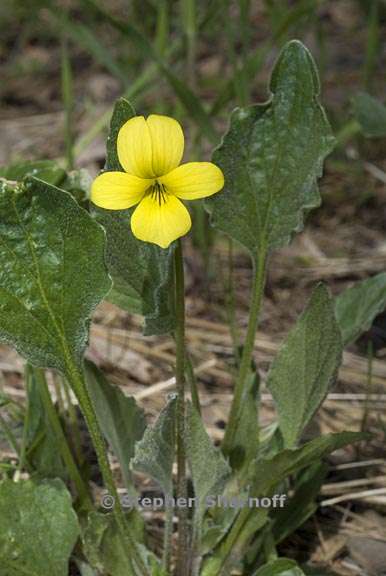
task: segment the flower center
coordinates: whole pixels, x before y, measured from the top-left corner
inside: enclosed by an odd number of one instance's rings
[[[152,199],[158,202],[159,206],[160,206],[165,203],[166,203],[168,193],[164,184],[160,184],[157,180],[150,188],[148,192]]]

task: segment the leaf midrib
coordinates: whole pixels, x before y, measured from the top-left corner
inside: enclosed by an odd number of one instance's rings
[[[274,190],[278,189],[277,182],[277,178],[274,177],[278,171],[277,168],[280,164],[282,159],[284,148],[284,139],[279,138],[279,151],[275,158],[275,162],[271,171],[266,180],[268,189],[271,191],[269,197],[265,220],[261,237],[260,244],[265,244],[269,245],[268,232],[268,228],[272,210],[273,204]],[[272,113],[272,125],[274,126],[275,134],[277,134],[277,123],[274,118],[273,111],[276,106],[278,90],[277,92],[273,94],[271,106],[269,109]],[[293,100],[291,108],[288,113],[288,130],[291,132],[294,124],[293,114],[296,103],[296,99]],[[263,166],[266,166],[265,161]]]
[[[28,309],[25,304],[15,293],[11,292],[2,286],[0,289],[14,298],[19,302],[25,312],[31,316],[39,325],[43,330],[50,338],[54,338],[54,335],[31,310]],[[8,245],[6,241],[2,235],[0,235],[0,240],[5,248],[14,259],[22,267],[24,267],[24,264],[20,258]],[[37,278],[34,276],[29,268],[26,269],[27,274],[32,278],[33,282],[37,284]]]
[[[44,304],[59,337],[63,352],[65,361],[67,364],[71,364],[71,356],[65,334],[62,330],[50,305],[41,277],[39,262],[36,253],[30,233],[24,224],[21,218],[17,208],[14,196],[12,196],[12,205],[19,224],[26,238],[37,275],[36,278],[31,272],[31,276],[34,278],[41,295]],[[64,249],[62,259],[64,262]],[[32,199],[31,201],[31,207],[32,205]]]

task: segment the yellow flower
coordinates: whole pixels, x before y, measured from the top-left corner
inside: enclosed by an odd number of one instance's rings
[[[214,163],[204,162],[191,162],[180,165],[184,149],[184,136],[180,124],[172,118],[159,115],[151,115],[146,119],[142,116],[133,117],[122,126],[118,134],[117,143],[117,150],[119,161],[125,172],[105,172],[98,176],[93,183],[91,191],[91,200],[97,205],[105,209],[116,210],[126,209],[138,204],[131,217],[131,228],[134,235],[140,240],[156,244],[166,249],[174,240],[186,234],[192,226],[188,210],[180,200],[192,200],[209,196],[221,190],[224,184],[224,178],[221,170]]]

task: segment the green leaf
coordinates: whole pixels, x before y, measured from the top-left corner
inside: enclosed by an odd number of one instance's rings
[[[117,141],[119,130],[128,120],[136,115],[135,110],[129,101],[124,98],[119,98],[115,104],[110,123],[110,131],[106,145],[106,161],[104,170],[111,171],[124,171],[118,159],[117,146]]]
[[[220,495],[230,473],[230,469],[222,454],[221,450],[215,447],[212,442],[206,431],[200,416],[190,403],[187,408],[186,425],[186,451],[191,473],[195,497],[199,500],[197,506],[199,512],[203,514],[206,508],[206,497]]]
[[[141,312],[145,318],[145,334],[158,334],[170,332],[175,326],[173,294],[173,245],[168,250],[164,250],[153,244],[143,242],[134,237],[130,228],[130,216],[133,210],[118,211],[106,210],[94,207],[97,219],[105,229],[107,237],[107,249],[106,254],[107,264],[114,283],[113,291],[108,298],[117,303],[122,303],[124,308],[130,311]],[[135,114],[129,102],[122,98],[116,103],[112,117],[109,137],[107,143],[107,156],[105,170],[115,170],[122,171],[117,154],[116,141],[120,127]]]
[[[145,326],[144,331],[146,335],[167,333],[173,330],[175,323],[173,297],[173,255],[174,247],[164,250],[153,244],[145,243],[140,241],[134,237],[130,229],[130,215],[123,212],[102,210],[97,208],[97,219],[105,229],[107,237],[107,247],[106,256],[108,268],[114,283],[114,289],[110,299],[116,303],[120,301],[124,304],[124,308],[132,312],[140,312],[145,318]]]
[[[294,560],[284,558],[280,558],[276,560],[265,565],[258,569],[254,576],[304,576],[304,572],[300,568]]]
[[[39,474],[43,478],[52,478],[59,477],[66,481],[67,474],[61,458],[57,444],[55,433],[51,425],[43,404],[39,391],[39,387],[33,371],[27,364],[25,376],[28,404],[25,422],[26,446],[27,460]]]
[[[88,523],[82,535],[84,553],[91,566],[97,570],[101,574],[105,574],[113,576],[135,576],[128,565],[127,556],[124,551],[123,544],[116,526],[115,520],[111,514],[101,514],[97,512],[91,512],[88,517]]]
[[[135,455],[132,464],[133,468],[148,475],[158,482],[164,493],[168,497],[173,496],[173,464],[175,456],[175,437],[176,397],[172,396],[165,407],[161,412],[154,426],[147,428],[141,441],[136,444],[135,451]]]
[[[261,508],[259,509],[254,509],[250,515],[246,518],[245,525],[241,527],[241,531],[237,528],[237,534],[235,538],[233,532],[236,525],[237,527],[238,519],[243,512],[243,510],[236,519],[235,525],[231,528],[228,535],[204,562],[203,567],[201,572],[201,576],[217,576],[224,574],[231,574],[234,567],[240,568],[240,564],[245,556],[245,552],[252,537],[259,533],[264,526],[268,519],[268,510]]]
[[[268,374],[267,385],[273,396],[278,413],[280,429],[287,447],[295,445],[305,427],[327,394],[328,389],[336,374],[341,361],[342,353],[341,333],[334,314],[334,303],[328,291],[323,285],[319,285],[314,291],[308,305],[295,326],[291,331],[274,361]]]
[[[110,283],[104,263],[105,236],[102,229],[75,201],[69,194],[37,179],[31,178],[24,185],[13,188],[4,183],[0,184],[0,257],[2,264],[0,272],[0,339],[13,346],[33,364],[57,369],[65,372],[69,365],[80,367],[88,338],[88,327],[90,315],[110,288]]]
[[[234,520],[237,515],[237,508],[223,508],[217,507],[212,509],[205,515],[202,526],[201,549],[201,553],[203,556],[211,553],[223,538],[228,531]]]
[[[343,344],[347,345],[356,340],[362,333],[370,328],[375,317],[386,308],[386,273],[381,273],[363,281],[357,283],[340,294],[335,301],[335,312],[337,321],[342,333]]]
[[[185,446],[192,479],[195,499],[195,506],[193,522],[193,542],[192,546],[197,570],[201,562],[201,555],[209,551],[211,547],[215,545],[231,522],[234,516],[234,510],[229,511],[220,509],[219,514],[216,514],[216,504],[215,497],[222,494],[226,483],[230,476],[231,470],[224,458],[220,449],[214,446],[204,427],[201,417],[194,407],[189,403],[187,407],[186,418],[186,427]],[[207,507],[213,513],[211,521],[203,524],[204,517]],[[200,573],[205,574],[205,568]]]
[[[206,206],[211,215],[212,224],[242,244],[256,257],[257,252],[280,247],[288,243],[293,233],[302,229],[304,213],[320,204],[320,197],[317,187],[317,179],[321,176],[323,160],[332,149],[334,142],[329,124],[318,100],[319,84],[316,68],[309,51],[299,41],[292,41],[284,47],[272,73],[270,85],[271,99],[266,103],[235,110],[232,115],[230,128],[219,148],[214,153],[213,160],[224,171],[225,187],[220,193],[207,199]]]
[[[229,459],[233,474],[226,483],[221,495],[231,502],[231,498],[247,497],[247,490],[245,484],[245,474],[251,461],[258,455],[260,447],[259,440],[260,431],[258,423],[259,381],[259,376],[257,372],[252,372],[248,378],[246,394],[241,410],[240,420],[230,452]],[[203,555],[210,553],[225,535],[237,515],[237,508],[216,506],[209,509],[203,521],[201,547]],[[252,370],[256,370],[255,365]]]
[[[229,455],[230,463],[233,470],[238,470],[242,475],[242,471],[257,454],[259,447],[259,434],[258,413],[259,391],[259,374],[256,372],[250,375],[244,400],[241,408],[241,412],[239,422]]]
[[[386,107],[379,101],[371,96],[367,93],[359,93],[353,98],[354,114],[361,127],[363,134],[369,138],[381,138],[386,137]]]
[[[330,453],[351,443],[369,438],[369,434],[350,432],[345,432],[334,434],[330,434],[319,437],[296,449],[286,449],[279,453],[269,460],[257,459],[251,463],[245,482],[250,486],[249,496],[253,498],[271,497],[275,494],[283,481],[291,475],[306,467],[313,465]],[[230,574],[230,567],[243,557],[251,540],[268,519],[268,508],[259,508],[247,507],[242,509],[235,523],[229,531],[226,537],[205,564],[203,569],[202,576],[217,576],[222,568],[226,567]]]
[[[88,517],[87,525],[82,535],[84,554],[92,567],[98,570],[98,574],[102,574],[108,576],[137,576],[137,571],[134,575],[128,564],[121,537],[117,528],[116,521],[113,514],[103,514],[96,512],[91,512]],[[143,561],[149,568],[150,573],[155,576],[167,576],[162,571],[159,563],[154,554],[141,545],[140,550]],[[127,521],[131,521],[132,528],[136,534],[137,541],[143,540],[142,523],[135,525],[132,520],[134,518],[131,512]]]
[[[294,493],[284,507],[275,509],[272,513],[272,519],[273,523],[272,528],[275,543],[278,544],[289,536],[302,525],[316,510],[318,506],[316,502],[317,497],[328,472],[328,466],[322,462],[314,465],[305,470],[296,481],[294,489]]]
[[[129,285],[123,285],[122,289],[118,278],[116,276],[113,288],[111,289],[106,298],[111,303],[130,313],[137,314],[141,314],[142,310],[142,301],[137,292]]]
[[[132,481],[130,467],[130,461],[134,454],[135,445],[142,437],[146,427],[144,411],[138,407],[134,399],[125,395],[118,387],[110,384],[95,364],[86,359],[85,364],[85,370],[87,385],[102,432],[112,448],[120,464],[124,480],[128,490],[132,489]]]
[[[17,163],[6,167],[0,168],[0,176],[13,181],[21,181],[28,176],[32,176],[54,185],[59,185],[65,177],[66,174],[64,170],[57,165],[55,161],[49,160],[45,160],[41,161],[30,161]]]
[[[0,168],[0,176],[8,180],[16,182],[21,182],[28,177],[34,177],[45,182],[59,187],[70,192],[76,198],[78,202],[84,202],[88,195],[91,184],[91,177],[87,170],[83,169],[75,170],[68,172],[68,173],[53,160],[44,160],[40,161],[30,161],[13,164],[6,167]]]
[[[64,484],[59,480],[51,480],[37,484],[31,481],[21,481],[17,483],[7,480],[0,484],[0,576],[68,576],[69,570],[69,558],[79,534],[79,524],[71,503],[71,497]]]
[[[285,449],[269,460],[256,460],[251,465],[249,472],[249,478],[251,485],[251,494],[261,497],[272,494],[273,490],[285,479],[296,472],[319,461],[324,457],[338,449],[350,444],[367,439],[369,435],[364,433],[348,432],[337,433],[329,434],[318,437],[298,448],[294,449]]]

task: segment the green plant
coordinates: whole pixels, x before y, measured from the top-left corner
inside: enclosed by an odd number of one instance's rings
[[[363,433],[341,432],[302,442],[303,431],[316,412],[334,380],[341,361],[343,347],[359,335],[385,305],[385,274],[378,275],[333,298],[325,285],[316,286],[306,308],[286,338],[269,371],[267,385],[274,399],[278,417],[276,427],[264,436],[258,422],[260,383],[254,360],[254,345],[271,252],[285,246],[302,227],[306,214],[321,203],[317,185],[325,158],[335,146],[330,126],[319,102],[319,76],[310,53],[298,40],[284,46],[271,76],[269,101],[235,110],[231,117],[230,127],[212,156],[225,175],[225,188],[204,202],[214,228],[246,248],[254,271],[248,328],[240,352],[236,352],[237,373],[231,410],[221,449],[214,446],[204,426],[185,342],[184,269],[181,238],[164,248],[137,239],[130,227],[132,209],[116,211],[93,207],[87,212],[79,195],[86,186],[77,172],[68,174],[52,163],[26,164],[4,169],[0,182],[0,338],[15,347],[31,364],[27,369],[29,402],[21,450],[8,428],[8,440],[16,446],[22,469],[32,474],[32,480],[4,480],[0,485],[0,575],[65,576],[71,554],[83,574],[167,576],[173,570],[177,576],[221,576],[238,570],[247,575],[303,575],[302,569],[292,560],[276,558],[276,546],[313,513],[318,489],[326,471],[320,460],[337,449],[366,438]],[[176,345],[176,393],[170,397],[153,427],[146,427],[143,410],[109,383],[97,367],[84,359],[91,313],[104,298],[143,315],[146,335],[173,333]],[[54,368],[75,392],[95,448],[106,492],[101,505],[92,503],[82,453],[69,443],[52,404],[42,368]],[[163,551],[149,549],[142,514],[135,506],[127,511],[117,489],[107,457],[106,440],[120,463],[127,498],[133,503],[140,496],[132,475],[135,469],[155,478],[163,493],[165,512]],[[125,99],[119,99],[114,109],[107,149],[106,171],[123,171],[117,153],[118,133],[135,112]],[[192,114],[193,101],[169,72],[168,79]],[[178,542],[173,555],[173,509],[178,515]],[[289,478],[293,479],[294,496],[282,510],[279,504],[286,501]],[[207,114],[195,106],[193,115],[201,129]],[[57,464],[49,441],[54,436],[62,458]],[[194,34],[188,25],[190,48],[190,59],[194,52]],[[208,123],[205,135],[214,140],[213,128]],[[72,482],[73,504],[64,482]],[[191,388],[192,404],[187,398],[186,382]],[[130,27],[121,32],[137,37]],[[178,472],[175,480],[172,467],[176,460]],[[164,70],[164,63],[157,57],[154,62]],[[148,45],[141,41],[141,50],[149,51]]]

